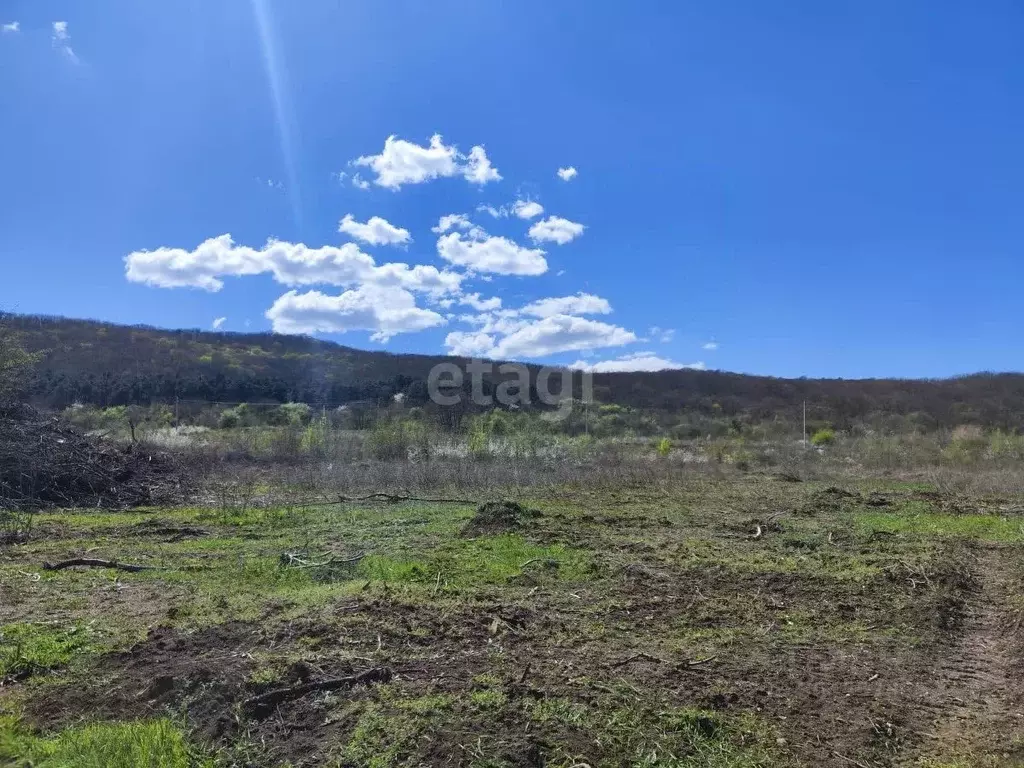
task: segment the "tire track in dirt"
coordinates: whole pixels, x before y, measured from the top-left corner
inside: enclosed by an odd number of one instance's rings
[[[1024,682],[1020,677],[1021,637],[1013,615],[1011,598],[1020,582],[1009,561],[1021,554],[1017,548],[990,544],[980,546],[974,573],[980,588],[969,594],[965,606],[960,640],[940,662],[935,671],[935,683],[924,706],[938,712],[931,737],[922,749],[923,755],[949,765],[995,766],[1024,765]],[[955,763],[957,759],[971,762]]]

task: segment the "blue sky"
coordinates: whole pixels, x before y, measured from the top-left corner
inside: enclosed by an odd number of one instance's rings
[[[166,326],[257,330],[308,331],[354,346],[409,352],[453,351],[620,368],[686,364],[783,376],[929,376],[1024,368],[1020,305],[1024,214],[1024,6],[1014,2],[649,2],[368,2],[241,0],[47,2],[3,0],[0,17],[0,308]],[[438,233],[441,215],[465,214]],[[566,182],[556,171],[571,167],[579,173]]]

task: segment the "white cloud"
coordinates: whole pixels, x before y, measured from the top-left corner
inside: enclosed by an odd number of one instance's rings
[[[362,190],[366,190],[370,188],[370,182],[362,178],[360,174],[356,173],[352,177],[351,181],[353,186],[357,188]]]
[[[482,299],[479,293],[471,293],[461,297],[459,303],[471,307],[479,312],[486,312],[500,309],[502,305],[502,301],[500,297],[494,297],[486,299]]]
[[[483,356],[506,359],[539,358],[566,351],[619,346],[637,341],[635,334],[618,326],[584,318],[566,315],[555,315],[531,321],[514,318],[514,311],[459,319],[483,326],[472,332],[452,332],[445,342],[454,354]]]
[[[488,356],[502,358],[542,357],[566,351],[619,346],[637,341],[635,334],[621,327],[589,319],[565,315],[554,315],[524,325],[517,330],[501,339],[495,344]]]
[[[468,157],[461,154],[454,145],[445,145],[441,136],[435,133],[428,146],[422,146],[390,135],[386,140],[383,151],[378,155],[362,156],[353,161],[354,165],[368,167],[376,173],[374,184],[397,191],[404,184],[422,183],[441,177],[451,177],[459,174],[472,183],[483,184],[502,179],[498,171],[493,167],[482,146],[473,146]]]
[[[494,236],[490,236],[478,229],[470,232],[468,239],[458,232],[443,235],[438,239],[437,249],[440,256],[451,263],[479,272],[487,272],[506,275],[540,275],[547,271],[547,264],[544,250],[525,248],[506,238]]]
[[[494,345],[494,337],[484,332],[474,332],[456,331],[448,334],[445,340],[446,347],[452,355],[468,357],[474,357],[487,356]]]
[[[225,323],[227,319],[226,317],[219,317],[214,319],[211,325],[214,330],[220,329]]]
[[[70,35],[68,29],[68,22],[64,21],[55,21],[52,25],[53,32],[52,39],[53,46],[59,50],[73,63],[78,64],[79,60],[72,48],[70,44]]]
[[[709,341],[702,345],[703,349],[711,351],[717,350],[719,348],[719,344],[714,341]]]
[[[11,22],[3,24],[2,29],[3,33],[16,33],[20,31],[20,22],[16,21]]]
[[[529,230],[529,237],[535,242],[555,242],[560,245],[564,245],[582,234],[585,226],[554,215],[544,220],[536,222]]]
[[[649,372],[665,370],[690,369],[704,370],[706,366],[703,362],[684,364],[662,358],[650,352],[640,352],[618,358],[588,364],[585,360],[578,360],[570,366],[572,369],[597,373],[620,372],[633,372],[642,371]]]
[[[574,296],[544,298],[533,302],[523,307],[520,311],[525,314],[543,318],[560,314],[567,315],[606,314],[612,311],[610,304],[606,299],[590,294],[580,293]]]
[[[336,296],[325,295],[317,290],[301,294],[293,290],[279,297],[266,313],[275,332],[291,334],[310,334],[318,332],[339,333],[362,330],[371,332],[374,340],[385,341],[400,333],[415,332],[444,324],[445,320],[440,314],[416,306],[415,299],[411,293],[401,288],[365,285]]]
[[[471,148],[467,162],[462,170],[464,178],[473,183],[483,185],[491,181],[498,181],[502,178],[497,169],[493,167],[482,146],[475,146]]]
[[[668,343],[673,340],[675,333],[675,329],[667,329],[656,326],[652,326],[648,331],[649,336],[662,343]]]
[[[495,218],[505,218],[513,214],[522,219],[529,219],[541,215],[544,211],[543,206],[537,202],[529,200],[518,199],[511,204],[498,207],[488,204],[481,204],[477,206],[477,211],[481,212],[485,212]]]
[[[479,204],[476,211],[489,213],[493,218],[501,218],[507,216],[507,210],[504,206],[497,208],[492,205],[484,204]]]
[[[304,244],[270,240],[260,249],[236,245],[228,233],[205,241],[193,250],[162,247],[152,251],[136,251],[125,257],[127,280],[163,288],[192,287],[216,292],[223,287],[222,277],[271,274],[277,282],[291,286],[322,284],[345,286],[363,284],[398,287],[439,296],[459,291],[463,276],[431,266],[390,263],[379,265],[354,243],[310,248]]]
[[[438,224],[430,230],[437,234],[442,234],[454,228],[463,229],[467,229],[471,227],[471,223],[465,214],[448,214],[440,217]]]
[[[570,181],[578,175],[577,169],[570,165],[569,167],[559,168],[556,174],[564,181]]]
[[[346,214],[339,224],[339,231],[371,245],[393,245],[409,243],[411,239],[409,231],[403,228],[396,227],[386,220],[377,216],[372,217],[365,223],[361,223],[355,220],[351,214]]]
[[[515,200],[513,207],[513,211],[518,218],[523,219],[530,219],[543,214],[544,210],[543,206],[536,201],[524,200]]]

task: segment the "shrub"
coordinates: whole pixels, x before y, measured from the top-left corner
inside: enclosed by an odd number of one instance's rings
[[[414,436],[402,421],[395,420],[390,421],[380,421],[371,430],[366,442],[368,450],[373,457],[380,460],[399,459],[407,459]]]
[[[816,446],[822,446],[831,445],[835,440],[836,436],[834,430],[826,427],[815,432],[811,438],[811,443]]]
[[[657,452],[660,457],[664,458],[668,457],[671,452],[672,446],[671,440],[667,437],[663,437],[658,443],[656,447]]]

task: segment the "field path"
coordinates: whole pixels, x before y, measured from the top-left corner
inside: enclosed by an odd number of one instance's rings
[[[979,547],[975,573],[979,589],[968,596],[960,641],[937,666],[932,706],[938,715],[932,736],[923,751],[936,762],[923,764],[973,767],[1024,765],[1024,681],[1021,677],[1021,630],[1011,609],[1014,588],[1021,585],[1010,560],[1020,556],[1019,549],[988,544]]]

